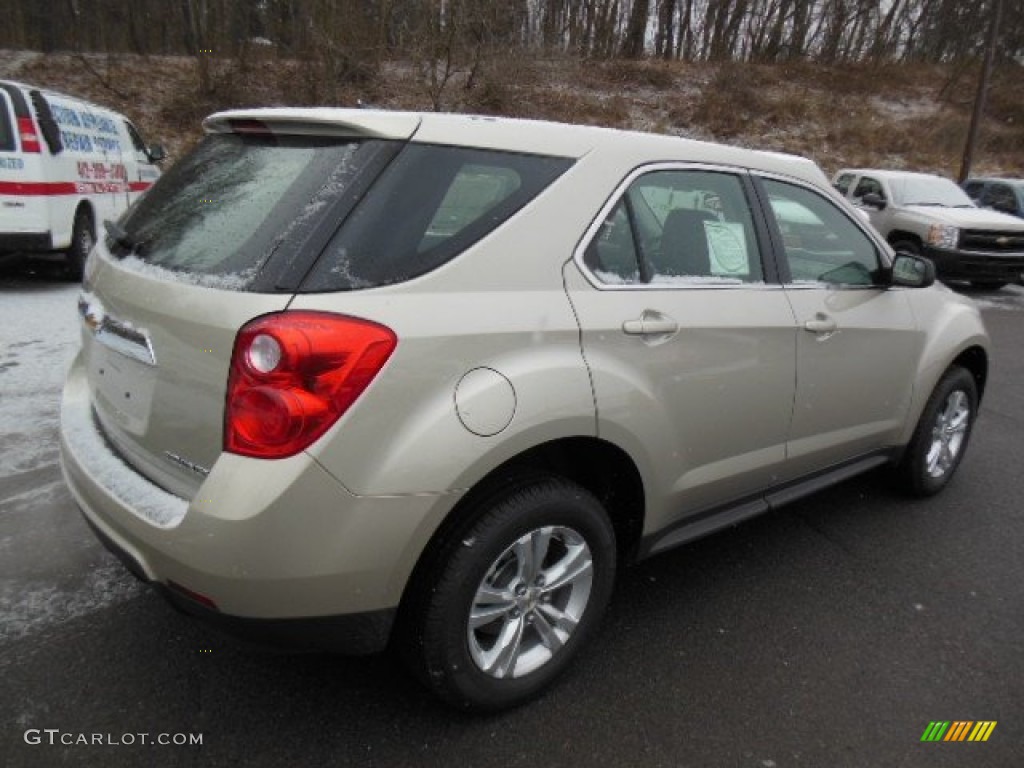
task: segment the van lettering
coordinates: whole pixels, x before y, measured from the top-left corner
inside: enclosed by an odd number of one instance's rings
[[[63,145],[69,150],[78,152],[87,153],[94,151],[92,139],[87,135],[75,132],[61,130],[61,136]]]
[[[82,127],[82,121],[78,112],[65,106],[54,103],[50,103],[51,111],[55,120],[61,126]]]

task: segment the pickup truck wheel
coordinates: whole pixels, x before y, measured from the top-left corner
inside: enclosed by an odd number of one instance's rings
[[[971,281],[972,287],[978,290],[985,291],[995,291],[1004,287],[1007,283],[1004,281]]]
[[[84,273],[84,268],[86,260],[95,243],[95,238],[92,221],[88,212],[80,209],[75,216],[71,244],[67,252],[66,273],[68,279],[72,281],[81,281]]]
[[[423,585],[411,626],[412,636],[403,639],[406,658],[420,678],[443,699],[462,709],[496,711],[518,705],[540,694],[567,666],[594,631],[610,599],[616,566],[615,533],[605,511],[596,498],[581,486],[559,477],[542,475],[487,500],[485,508],[476,510],[473,524],[438,555],[435,576]]]
[[[897,471],[902,486],[914,496],[930,496],[942,490],[952,477],[966,450],[978,407],[977,387],[973,376],[963,368],[954,366],[947,370],[934,389],[923,411],[910,443]]]

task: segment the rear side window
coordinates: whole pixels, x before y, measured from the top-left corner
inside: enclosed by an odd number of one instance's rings
[[[409,144],[380,177],[342,227],[300,289],[309,292],[362,289],[401,282],[426,273],[446,263],[496,229],[540,193],[572,164],[570,159],[444,146]]]
[[[6,94],[0,93],[0,151],[12,151],[16,149],[14,128],[15,122],[13,121]]]
[[[249,288],[270,257],[299,251],[331,202],[346,193],[378,142],[342,142],[308,138],[221,134],[207,136],[195,150],[172,167],[126,215],[120,223],[127,237],[107,238],[108,247],[130,267],[142,271],[160,270],[166,277],[211,287],[239,289]]]

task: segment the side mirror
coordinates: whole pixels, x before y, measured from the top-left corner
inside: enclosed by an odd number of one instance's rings
[[[861,197],[861,204],[880,210],[884,210],[887,206],[887,202],[878,193],[868,193]]]
[[[154,144],[146,147],[146,154],[151,163],[159,163],[166,159],[167,155],[163,146],[159,144]]]
[[[936,270],[932,261],[923,257],[900,252],[896,256],[892,265],[890,285],[917,288],[923,288],[934,284],[936,277]]]

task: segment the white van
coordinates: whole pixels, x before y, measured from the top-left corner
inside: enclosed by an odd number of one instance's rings
[[[61,251],[66,254],[69,277],[80,279],[84,263],[104,220],[116,218],[161,175],[156,165],[166,156],[160,145],[147,147],[137,129],[125,116],[85,101],[20,83],[0,80],[0,263],[24,253]]]

